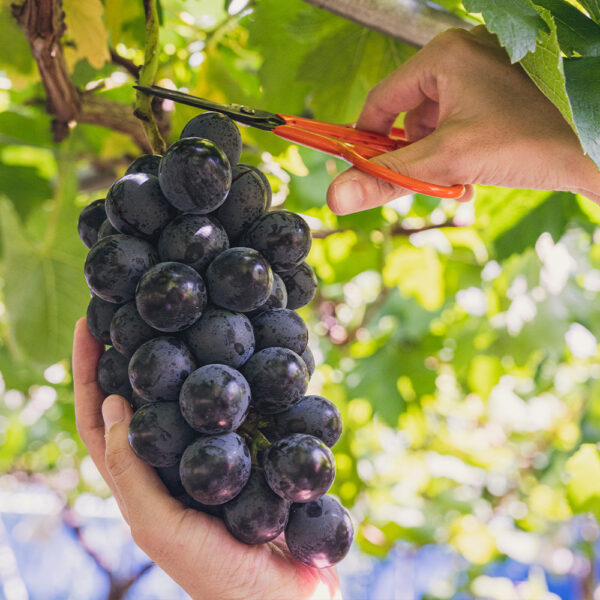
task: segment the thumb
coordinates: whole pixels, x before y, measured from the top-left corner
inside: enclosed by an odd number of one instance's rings
[[[111,395],[104,400],[102,407],[102,414],[105,426],[106,453],[105,458],[106,468],[113,481],[120,508],[133,531],[141,526],[147,528],[149,523],[165,522],[168,518],[181,511],[180,504],[167,493],[155,470],[137,457],[131,448],[128,439],[128,431],[132,413],[129,403],[121,396]]]
[[[413,178],[441,185],[453,185],[460,182],[461,174],[457,169],[457,153],[450,150],[444,131],[442,126],[429,135],[403,148],[377,156],[371,160],[391,170]],[[330,185],[327,195],[327,202],[331,210],[338,215],[350,214],[382,205],[398,197],[413,193],[413,192],[367,174],[355,168],[351,168],[336,177]],[[472,198],[472,186],[466,186],[466,190],[460,200],[465,201]]]

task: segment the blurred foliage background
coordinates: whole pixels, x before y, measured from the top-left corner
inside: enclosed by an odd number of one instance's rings
[[[274,191],[274,204],[303,214],[315,232],[309,260],[319,277],[318,296],[301,314],[310,323],[312,348],[319,364],[310,389],[335,401],[344,415],[345,433],[335,448],[338,472],[333,490],[354,513],[358,544],[365,553],[385,557],[400,540],[412,551],[431,544],[450,548],[460,561],[448,579],[432,581],[428,597],[551,598],[537,575],[517,589],[508,579],[489,576],[489,567],[510,560],[577,578],[583,598],[591,598],[596,587],[595,560],[600,512],[600,368],[597,342],[600,332],[600,209],[587,200],[567,193],[479,188],[475,202],[464,205],[414,194],[358,215],[335,217],[324,204],[326,187],[345,164],[319,153],[289,144],[266,132],[243,128],[244,160],[266,171]],[[0,14],[3,34],[0,55],[0,463],[1,486],[22,478],[42,481],[72,506],[81,495],[109,495],[75,432],[70,355],[73,323],[84,313],[89,297],[83,274],[84,248],[77,237],[76,222],[80,208],[103,195],[141,151],[133,136],[91,123],[71,123],[61,143],[54,142],[52,119],[45,111],[45,93],[26,38],[5,1]],[[296,0],[217,1],[205,0],[162,0],[158,83],[218,101],[245,103],[271,110],[338,122],[354,122],[370,87],[414,53],[416,49]],[[66,28],[62,41],[69,75],[82,94],[132,107],[133,66],[143,63],[144,27],[142,3],[119,0],[63,0]],[[195,110],[165,102],[156,108],[169,141],[174,141]],[[449,8],[464,16],[460,2],[443,2]]]

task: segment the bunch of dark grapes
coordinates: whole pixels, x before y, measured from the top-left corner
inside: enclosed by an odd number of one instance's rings
[[[304,261],[312,244],[309,227],[300,216],[285,210],[270,210],[271,188],[262,171],[239,162],[242,147],[240,133],[232,120],[216,113],[205,113],[192,119],[164,156],[148,155],[137,158],[111,187],[105,200],[96,200],[82,211],[78,226],[80,237],[89,250],[84,273],[92,294],[87,313],[88,327],[96,339],[110,347],[98,364],[98,380],[104,394],[120,394],[129,400],[134,411],[129,430],[130,446],[139,457],[155,468],[170,493],[188,506],[222,519],[233,536],[246,544],[264,544],[283,533],[293,555],[307,565],[324,569],[345,557],[354,536],[349,514],[332,495],[326,495],[335,477],[335,461],[330,449],[341,435],[341,414],[332,402],[320,396],[305,395],[314,364],[305,323],[295,310],[312,301],[317,283],[311,267]]]

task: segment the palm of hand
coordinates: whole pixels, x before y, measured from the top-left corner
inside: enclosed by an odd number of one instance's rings
[[[281,537],[265,545],[249,546],[234,539],[220,520],[184,506],[169,495],[154,469],[139,460],[130,448],[127,437],[129,423],[132,413],[128,403],[118,396],[110,396],[106,401],[96,381],[97,363],[104,347],[90,335],[85,319],[80,319],[75,329],[73,368],[77,425],[80,435],[97,467],[114,494],[138,546],[194,598],[205,600],[220,599],[270,599],[333,598],[339,595],[339,585],[335,568],[321,570],[307,567],[291,556]]]

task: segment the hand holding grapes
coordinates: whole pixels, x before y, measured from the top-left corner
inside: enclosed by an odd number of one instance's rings
[[[75,330],[73,364],[77,424],[80,435],[97,467],[113,493],[138,545],[185,590],[194,598],[247,599],[331,598],[340,597],[336,569],[315,569],[307,567],[292,557],[282,541],[278,539],[268,544],[248,546],[234,539],[221,521],[201,512],[186,507],[169,494],[154,469],[137,458],[128,442],[128,428],[132,413],[127,401],[113,394],[105,400],[97,382],[97,365],[104,347],[91,336],[84,318],[78,322]]]
[[[404,126],[408,139],[415,142],[407,147],[373,158],[373,162],[415,178],[443,185],[461,183],[548,190],[562,190],[580,193],[600,204],[600,172],[591,159],[585,155],[575,134],[556,108],[538,89],[519,65],[512,65],[495,37],[480,26],[470,31],[449,30],[438,36],[370,91],[357,124],[357,128],[388,134],[397,116],[406,111]],[[327,199],[332,210],[339,214],[348,214],[382,205],[396,197],[410,192],[351,168],[337,177],[330,186]],[[468,184],[462,202],[473,198],[473,188]]]

